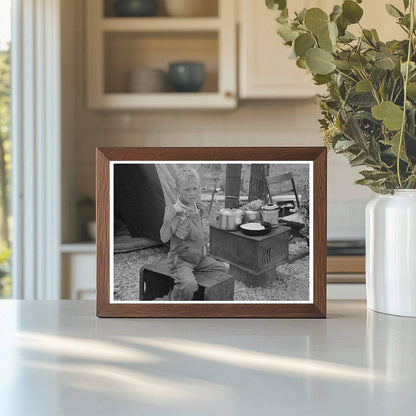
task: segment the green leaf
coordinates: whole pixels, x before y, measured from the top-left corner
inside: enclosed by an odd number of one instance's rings
[[[330,37],[329,32],[325,32],[318,35],[318,44],[320,48],[326,51],[330,52],[334,51],[334,46],[335,46],[332,42]]]
[[[400,129],[402,124],[403,112],[400,106],[397,105],[390,101],[384,101],[379,104],[372,107],[372,113],[373,117],[379,120],[383,121],[387,129],[394,131]]]
[[[374,106],[376,103],[375,99],[371,93],[361,93],[351,92],[349,96],[348,104],[362,108],[368,108]]]
[[[391,150],[396,157],[398,157],[399,152],[400,136],[400,132],[398,132],[398,133],[394,135],[390,141],[386,140],[380,141],[384,144],[388,146],[391,146]],[[400,159],[406,162],[410,162],[409,161],[406,155],[404,147],[404,139],[402,145],[402,146],[400,154]]]
[[[302,69],[307,69],[306,61],[305,57],[299,57],[296,61],[296,63],[297,67],[298,67]]]
[[[286,8],[287,4],[286,0],[265,0],[265,3],[268,8],[272,10],[283,10]]]
[[[374,170],[368,170],[364,171],[360,171],[359,173],[367,179],[378,180],[386,178],[387,178],[392,175],[391,174],[390,172],[382,172]]]
[[[362,120],[359,113],[355,113],[348,117],[349,118],[345,121],[344,132],[347,137],[359,145],[361,149],[366,148],[367,141],[364,133],[362,127],[361,129]]]
[[[331,76],[329,75],[323,75],[315,74],[313,78],[315,83],[315,85],[322,85],[327,83],[331,80]]]
[[[391,57],[383,57],[379,59],[376,59],[375,64],[377,67],[386,70],[393,70],[395,65],[395,63]]]
[[[365,57],[357,53],[355,53],[350,57],[349,61],[353,67],[358,69],[362,69],[366,66],[368,62]]]
[[[372,42],[374,42],[373,35],[371,31],[367,29],[365,29],[363,30],[364,40],[371,43]]]
[[[341,96],[339,87],[336,82],[332,82],[328,87],[329,92],[332,99],[337,101],[341,101]]]
[[[406,73],[406,62],[402,62],[400,66],[400,71],[403,77],[405,77]],[[411,61],[409,63],[409,73],[410,73],[416,70],[416,66],[415,62]]]
[[[371,32],[373,36],[373,39],[377,42],[381,41],[380,40],[376,29],[371,29]]]
[[[342,14],[342,7],[338,5],[335,5],[333,8],[333,10],[329,17],[331,22],[335,22]]]
[[[341,69],[342,70],[349,70],[353,67],[352,66],[349,61],[343,60],[334,60],[333,62],[337,68]]]
[[[338,140],[335,145],[333,149],[337,152],[343,152],[345,151],[355,144],[355,142],[350,140]]]
[[[372,136],[370,139],[369,146],[369,152],[371,156],[377,164],[381,161],[380,149],[378,143],[376,139]]]
[[[278,28],[277,31],[278,33],[282,38],[285,42],[290,42],[294,40],[298,37],[299,33],[298,31],[292,29],[292,27],[288,24],[278,24]]]
[[[306,55],[306,62],[308,67],[310,71],[314,74],[326,75],[330,73],[335,69],[335,65],[332,63],[333,59],[332,54],[319,48],[313,48],[308,51]]]
[[[403,17],[404,15],[401,11],[394,6],[390,4],[386,4],[385,7],[388,13],[392,16],[396,18]]]
[[[343,11],[342,15],[346,20],[349,24],[351,24],[358,23],[363,15],[363,10],[355,1],[351,0],[345,0],[342,6]]]
[[[313,37],[310,33],[304,33],[299,35],[296,39],[294,43],[294,49],[297,57],[305,57],[307,52],[312,48],[315,46],[315,41]]]
[[[304,21],[305,25],[310,31],[316,35],[318,35],[327,31],[328,16],[322,9],[316,8],[311,8],[306,12]]]
[[[372,88],[372,86],[371,82],[365,79],[360,81],[356,84],[356,91],[359,92],[371,92]]]
[[[382,81],[382,82],[378,90],[379,93],[383,100],[385,100],[386,99],[385,90],[386,83],[384,82],[386,81],[384,77]]]
[[[401,77],[401,70],[400,72],[401,66],[400,61],[398,61],[395,65],[392,74],[394,79],[402,78]]]
[[[371,184],[375,182],[373,179],[360,179],[355,181],[355,184],[361,185],[365,185],[366,186]]]
[[[384,79],[385,74],[385,70],[382,69],[377,67],[374,67],[374,68],[370,75],[370,80],[374,86],[375,85],[377,84],[383,79]]]
[[[403,0],[403,3],[405,10],[409,7],[409,0]]]
[[[363,152],[351,160],[350,161],[350,165],[353,167],[358,166],[364,164],[367,158],[367,155]]]
[[[337,23],[331,22],[328,25],[328,29],[330,38],[333,45],[336,47],[338,34],[338,28],[336,24]]]
[[[345,35],[348,24],[345,18],[341,15],[336,21],[337,26],[340,36],[344,36]]]
[[[297,13],[296,16],[295,20],[300,21],[298,22],[303,22],[304,20],[307,9],[304,8],[301,12]]]
[[[349,31],[345,31],[344,35],[340,38],[340,41],[346,43],[348,43],[356,39],[356,36],[350,32]],[[337,27],[339,31],[339,27],[337,25]]]
[[[407,84],[407,97],[411,99],[416,100],[416,82],[411,82]]]

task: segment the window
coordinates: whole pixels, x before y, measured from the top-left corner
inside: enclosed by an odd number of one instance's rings
[[[11,252],[10,231],[11,220],[10,213],[10,181],[11,157],[10,153],[11,149],[10,126],[10,64],[11,22],[11,0],[0,0],[0,298],[7,298],[12,296],[12,290],[10,256]]]

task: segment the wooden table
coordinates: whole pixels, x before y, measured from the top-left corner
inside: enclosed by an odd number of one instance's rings
[[[249,236],[239,231],[229,231],[221,230],[217,224],[210,224],[210,251],[212,256],[226,262],[230,263],[230,274],[247,285],[253,287],[266,286],[272,282],[275,278],[276,274],[275,267],[288,261],[289,249],[289,236],[290,228],[280,225],[269,233],[261,236]]]

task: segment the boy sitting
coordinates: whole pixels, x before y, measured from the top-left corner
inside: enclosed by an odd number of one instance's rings
[[[161,241],[166,242],[170,240],[170,250],[168,256],[168,264],[175,280],[175,284],[171,296],[171,300],[192,300],[198,285],[193,271],[216,274],[228,271],[224,264],[215,260],[210,256],[206,254],[203,226],[199,208],[200,181],[198,173],[194,169],[188,168],[181,168],[175,179],[179,198],[173,206],[166,207],[163,224],[160,231]]]

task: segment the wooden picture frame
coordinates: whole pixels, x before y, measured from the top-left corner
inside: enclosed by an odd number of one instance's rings
[[[327,198],[326,194],[327,178],[327,150],[323,147],[245,147],[225,148],[211,147],[191,148],[187,147],[175,148],[97,148],[96,154],[97,246],[97,297],[96,312],[98,317],[173,317],[258,318],[326,318],[326,252]],[[258,163],[262,162],[275,163],[309,163],[310,180],[312,193],[310,197],[310,226],[313,231],[309,245],[311,261],[309,271],[311,282],[309,300],[304,302],[234,302],[150,302],[146,301],[132,302],[114,302],[110,289],[110,280],[113,251],[110,252],[113,232],[110,204],[112,202],[113,166],[123,163],[153,163],[158,164],[179,162],[194,163],[199,161],[204,162],[212,161],[219,163]]]

